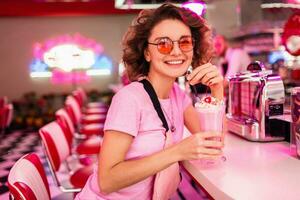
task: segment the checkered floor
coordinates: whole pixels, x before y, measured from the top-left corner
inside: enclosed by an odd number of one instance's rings
[[[8,200],[9,198],[8,188],[6,184],[7,179],[10,168],[12,167],[15,161],[25,154],[32,152],[36,152],[41,159],[45,169],[47,176],[49,182],[51,195],[52,199],[57,200],[69,200],[73,199],[73,194],[65,194],[60,191],[54,184],[44,155],[41,148],[40,141],[39,137],[37,132],[20,131],[16,131],[6,135],[6,137],[0,139],[0,200]],[[191,179],[185,172],[182,172],[183,178],[176,195],[170,199],[173,200],[204,200],[208,199],[204,193]],[[60,180],[67,180],[66,174],[64,173],[64,169],[61,169],[62,173],[59,174]]]

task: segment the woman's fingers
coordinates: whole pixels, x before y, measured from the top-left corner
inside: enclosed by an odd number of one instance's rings
[[[222,135],[222,132],[214,131],[205,131],[207,132],[203,132],[195,133],[194,135],[199,138],[206,139],[216,137],[218,137]]]
[[[222,137],[222,133],[218,132],[214,132],[212,131],[210,132],[200,132],[192,135],[184,140],[180,143],[181,147],[179,152],[181,153],[183,160],[197,159],[204,158],[209,158],[213,159],[218,158],[222,155],[222,150],[223,144]]]
[[[224,145],[223,142],[214,140],[204,140],[202,144],[204,145],[202,146],[213,148],[223,148]]]
[[[192,80],[193,81],[200,78],[198,77],[200,76],[199,73],[202,74],[201,71],[205,70],[210,68],[211,64],[210,63],[206,63],[206,64],[200,66],[194,69],[193,70],[187,77],[187,80],[190,81],[190,84]]]
[[[196,143],[198,147],[208,148],[221,149],[223,146],[224,145],[222,139],[221,141],[222,134],[218,132],[205,132],[203,133],[195,134]]]
[[[203,84],[208,85],[216,83],[222,81],[222,77],[220,73],[216,67],[210,63],[206,63],[206,64],[200,66],[194,69],[192,73],[187,76],[187,80],[188,79],[190,84],[193,85],[201,82]]]
[[[223,82],[224,78],[222,76],[220,77],[216,77],[212,79],[210,79],[208,85],[213,85],[220,82]]]
[[[207,73],[202,77],[201,82],[203,83],[201,84],[208,85],[209,85],[210,81],[218,77],[219,75],[220,74],[216,71],[211,71]]]
[[[215,160],[220,158],[222,156],[220,155],[200,155],[195,159],[202,159]]]
[[[197,150],[197,154],[213,155],[220,155],[222,154],[222,150],[221,149],[209,148],[203,147],[199,147]]]

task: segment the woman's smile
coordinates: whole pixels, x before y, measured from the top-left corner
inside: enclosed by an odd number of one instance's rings
[[[167,67],[176,68],[181,68],[185,62],[187,60],[183,59],[172,59],[164,61],[165,64],[169,66]]]

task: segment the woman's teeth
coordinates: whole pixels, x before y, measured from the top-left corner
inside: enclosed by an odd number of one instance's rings
[[[183,62],[183,60],[179,60],[175,61],[166,61],[167,64],[175,65],[180,64],[184,63]]]

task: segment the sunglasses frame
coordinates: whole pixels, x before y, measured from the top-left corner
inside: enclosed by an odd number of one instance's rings
[[[148,44],[155,45],[156,45],[157,49],[159,52],[160,53],[165,55],[169,55],[172,51],[174,47],[174,43],[177,42],[179,46],[179,49],[183,52],[185,53],[188,52],[192,51],[194,47],[195,43],[195,39],[191,36],[183,36],[178,40],[172,40],[168,37],[163,37],[158,39],[162,40],[160,39],[166,39],[172,42],[172,44],[171,42],[172,46],[169,52],[165,53],[160,51],[159,48],[159,42],[155,43],[148,42]],[[180,40],[184,39],[182,38],[191,38],[192,40],[192,47],[191,49],[186,51],[181,48],[180,44]]]

